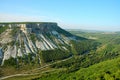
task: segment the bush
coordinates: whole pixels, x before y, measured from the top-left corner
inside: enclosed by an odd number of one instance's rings
[[[3,26],[5,27],[0,26],[0,34],[6,30],[7,28],[8,30],[8,26]]]
[[[42,57],[44,61],[45,62],[51,62],[52,61],[64,59],[71,56],[72,54],[66,51],[63,51],[59,49],[54,49],[56,50],[52,50],[42,51],[41,55],[42,53]]]

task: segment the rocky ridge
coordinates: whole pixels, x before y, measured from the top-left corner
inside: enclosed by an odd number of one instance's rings
[[[25,56],[31,54],[33,55],[32,58],[35,59],[37,55],[39,61],[40,59],[40,55],[38,55],[38,51],[44,51],[49,50],[60,49],[66,51],[68,50],[68,46],[70,46],[70,41],[72,40],[76,40],[77,38],[77,37],[62,29],[56,24],[58,23],[41,22],[16,22],[14,23],[0,23],[0,27],[4,27],[7,26],[7,28],[4,32],[0,34],[0,61],[1,65],[4,65],[4,61],[10,59],[11,57],[16,59],[16,61],[19,61],[18,58],[19,57]]]

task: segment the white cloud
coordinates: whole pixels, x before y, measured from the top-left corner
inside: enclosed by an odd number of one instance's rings
[[[44,16],[32,16],[20,15],[6,14],[0,14],[0,22],[22,22],[27,21],[36,22],[34,21],[39,22],[61,22],[61,20],[57,18],[55,18]]]
[[[20,15],[6,14],[1,14],[0,12],[0,22],[57,22],[59,26],[65,29],[81,29],[96,30],[106,30],[110,31],[108,30],[112,31],[116,31],[120,30],[120,27],[118,26],[108,26],[102,25],[98,26],[94,25],[91,25],[87,24],[89,25],[78,23],[74,24],[74,23],[65,22],[60,18],[51,17],[49,16],[50,17],[46,16],[32,16],[28,15],[30,16],[26,15]]]
[[[44,16],[32,16],[22,15],[18,15],[14,14],[16,15],[10,14],[1,14],[0,12],[0,22],[57,22],[59,26],[62,26],[60,27],[64,28],[68,27],[70,25],[66,26],[68,25],[66,23],[61,20],[63,19],[52,17],[48,16],[50,17]]]

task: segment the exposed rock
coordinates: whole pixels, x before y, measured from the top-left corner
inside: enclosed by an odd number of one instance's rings
[[[16,23],[0,23],[0,27],[7,26],[9,26],[10,29],[8,29],[4,32],[1,34],[0,35],[0,45],[1,43],[0,47],[3,47],[1,48],[0,49],[0,56],[1,60],[3,57],[2,64],[3,65],[5,60],[7,60],[11,57],[14,58],[21,57],[25,55],[25,56],[29,54],[35,54],[37,55],[38,50],[42,50],[40,51],[47,50],[53,50],[57,48],[63,49],[64,50],[68,50],[66,46],[70,46],[70,40],[75,40],[75,37],[71,34],[60,28],[57,24],[57,23],[38,22],[20,22]],[[11,32],[14,32],[14,35],[11,34]],[[33,55],[32,58],[35,58]],[[16,30],[18,31],[15,31]]]

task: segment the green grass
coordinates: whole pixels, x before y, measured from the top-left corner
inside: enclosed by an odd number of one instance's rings
[[[52,73],[56,72],[54,73],[61,71],[61,69],[55,69],[47,67],[45,68],[40,70],[40,69],[30,71],[32,72],[27,73],[27,75],[18,76],[10,77],[3,80],[33,80],[45,75],[50,74],[48,73]],[[63,70],[63,69],[62,68],[62,70]]]
[[[20,76],[7,79],[8,80],[16,80],[14,79],[21,80],[120,80],[120,57],[117,58],[101,62],[97,64],[95,64],[89,67],[85,68],[81,68],[77,71],[73,72],[68,72],[68,69],[64,69],[62,67],[60,71],[59,68],[57,71],[53,72],[45,73],[37,75],[29,76]]]
[[[40,74],[36,75],[32,75],[28,76],[21,76],[15,77],[4,79],[5,80],[30,80],[40,76]]]
[[[93,65],[87,68],[82,68],[79,70],[75,72],[70,73],[66,73],[66,71],[54,73],[52,75],[52,73],[41,77],[35,80],[119,80],[120,78],[120,58],[116,58],[116,59],[109,60]]]

